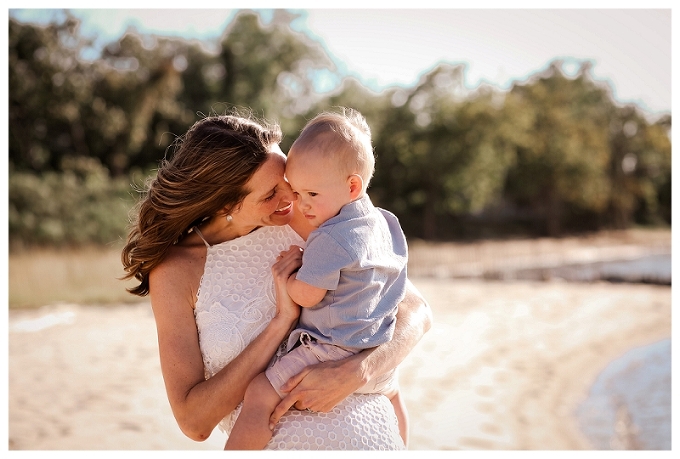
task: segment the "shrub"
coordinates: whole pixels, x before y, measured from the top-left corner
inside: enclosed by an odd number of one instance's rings
[[[134,204],[129,178],[111,178],[106,168],[92,157],[65,158],[62,165],[64,172],[47,172],[40,174],[23,171],[9,171],[9,238],[10,248],[29,246],[73,246],[117,243],[125,237],[129,209]]]

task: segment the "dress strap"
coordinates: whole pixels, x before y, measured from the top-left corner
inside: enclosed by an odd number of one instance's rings
[[[207,248],[210,248],[211,246],[206,240],[200,231],[197,226],[194,226],[194,230],[203,241]]]

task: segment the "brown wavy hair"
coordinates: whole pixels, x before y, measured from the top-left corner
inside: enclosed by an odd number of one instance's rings
[[[241,203],[248,193],[245,185],[267,158],[272,145],[280,143],[282,134],[279,126],[238,114],[209,116],[198,121],[182,136],[177,138],[169,149],[172,153],[171,159],[164,159],[159,166],[156,177],[148,181],[141,199],[132,210],[128,236],[121,257],[126,274],[123,279],[135,278],[141,282],[138,286],[128,289],[130,293],[145,297],[149,292],[149,273],[163,260],[169,248],[183,238],[192,227],[225,209],[229,212]]]

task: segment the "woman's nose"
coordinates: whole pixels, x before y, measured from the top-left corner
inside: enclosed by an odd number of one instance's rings
[[[297,196],[292,190],[289,186],[284,189],[282,196],[282,199],[292,202],[296,201],[297,197]]]

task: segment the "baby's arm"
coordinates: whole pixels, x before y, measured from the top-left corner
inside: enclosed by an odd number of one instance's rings
[[[324,297],[327,291],[326,289],[318,288],[296,279],[296,273],[294,273],[288,278],[287,289],[289,295],[293,301],[303,307],[311,307],[317,305]]]

